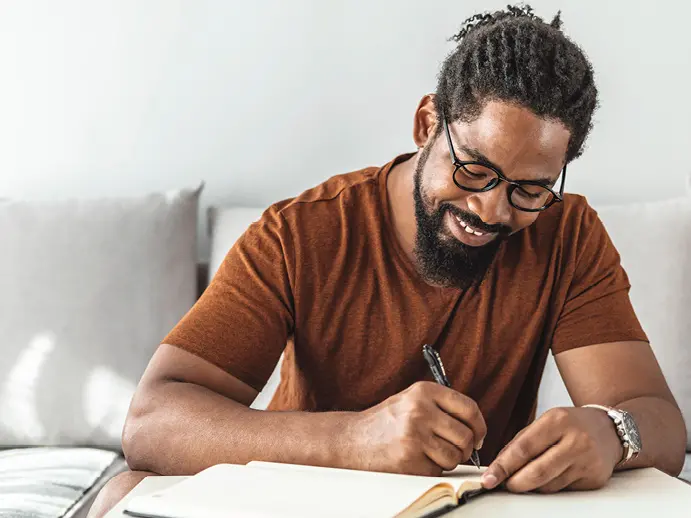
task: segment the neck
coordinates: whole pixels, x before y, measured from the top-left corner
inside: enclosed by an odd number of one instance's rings
[[[414,187],[414,175],[419,156],[418,153],[409,159],[394,166],[387,177],[387,193],[389,200],[390,214],[395,236],[407,257],[415,264],[414,250],[417,228],[414,207],[413,191]]]

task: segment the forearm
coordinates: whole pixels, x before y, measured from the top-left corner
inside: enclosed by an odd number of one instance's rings
[[[270,412],[254,410],[198,385],[174,381],[160,382],[145,392],[145,402],[134,400],[123,435],[123,446],[130,469],[151,471],[166,475],[192,474],[218,463],[244,464],[252,460],[258,460],[327,466],[345,466],[343,452],[347,452],[344,433],[350,413],[341,412],[316,413],[298,412]]]
[[[658,397],[641,397],[620,403],[615,406],[632,414],[640,431],[643,447],[641,454],[634,460],[624,465],[623,469],[638,467],[655,467],[671,475],[676,476],[680,473],[683,465],[686,445],[686,430],[683,418],[677,406],[669,401]]]

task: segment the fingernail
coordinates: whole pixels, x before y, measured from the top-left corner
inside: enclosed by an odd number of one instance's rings
[[[490,473],[485,472],[482,477],[481,482],[483,486],[487,489],[491,489],[495,487],[497,485],[498,481],[496,476]]]
[[[475,449],[478,450],[482,449],[482,447],[484,443],[484,438],[480,440]]]

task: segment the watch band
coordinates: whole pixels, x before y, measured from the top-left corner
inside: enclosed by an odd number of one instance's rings
[[[582,408],[593,408],[605,411],[612,421],[615,427],[617,435],[623,447],[623,452],[622,459],[617,463],[616,467],[619,467],[637,456],[638,452],[631,446],[627,431],[623,424],[622,416],[623,412],[611,407],[595,404],[582,405]]]

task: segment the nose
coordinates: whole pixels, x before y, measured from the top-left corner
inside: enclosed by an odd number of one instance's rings
[[[508,225],[510,221],[512,206],[509,204],[507,191],[509,184],[502,182],[494,188],[488,191],[476,193],[471,193],[467,196],[466,201],[468,208],[482,219],[487,225],[501,224]]]

